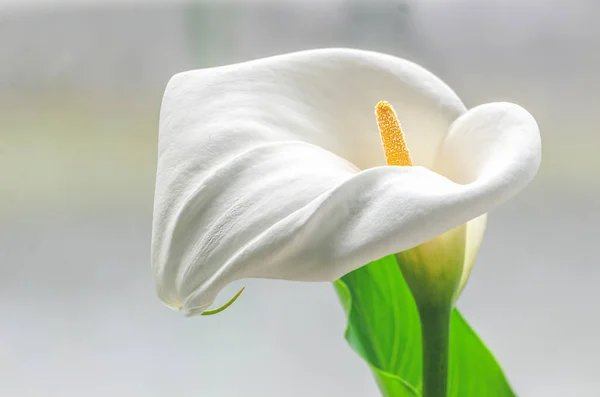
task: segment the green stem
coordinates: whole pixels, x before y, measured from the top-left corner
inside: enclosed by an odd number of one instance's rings
[[[449,337],[451,308],[443,307],[420,307],[419,312],[421,323],[423,355],[423,390],[422,397],[448,397],[448,390]]]

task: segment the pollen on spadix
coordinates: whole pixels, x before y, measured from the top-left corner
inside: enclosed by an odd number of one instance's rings
[[[387,164],[399,166],[412,166],[412,161],[400,124],[396,114],[392,106],[387,101],[380,101],[375,108],[375,113]]]

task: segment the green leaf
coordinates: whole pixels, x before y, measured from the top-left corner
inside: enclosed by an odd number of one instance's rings
[[[399,269],[394,256],[389,256],[373,262],[344,276],[334,284],[348,317],[348,326],[346,332],[346,339],[355,351],[370,365],[382,394],[386,397],[420,397],[422,363],[420,322],[416,305]],[[471,328],[458,311],[454,310],[451,321],[449,377],[449,397],[515,397],[501,369],[491,353]]]
[[[485,396],[490,397],[516,397],[512,390],[501,368],[492,354],[459,312],[455,309],[452,315],[450,339],[450,379],[449,377],[450,387],[449,395],[455,397]]]

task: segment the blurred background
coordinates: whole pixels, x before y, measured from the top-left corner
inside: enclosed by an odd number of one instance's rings
[[[381,51],[412,59],[443,78],[471,106],[490,101],[513,101],[527,108],[538,120],[543,134],[544,161],[539,176],[527,190],[492,215],[478,262],[458,306],[500,361],[518,394],[533,397],[600,397],[598,357],[600,353],[600,264],[597,258],[600,217],[600,2],[593,0],[486,0],[306,1],[248,2],[0,0],[0,395],[8,397],[43,396],[220,396],[361,397],[379,395],[367,367],[343,341],[345,318],[331,285],[258,280],[245,281],[248,290],[226,313],[208,318],[186,318],[163,307],[154,294],[149,258],[158,117],[162,92],[170,76],[180,71],[224,64],[309,48],[339,46]],[[241,284],[226,289],[218,302],[226,301]]]

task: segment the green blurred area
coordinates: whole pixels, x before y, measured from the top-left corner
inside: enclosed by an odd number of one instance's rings
[[[9,117],[4,117],[0,122],[2,133],[0,160],[0,211],[45,211],[56,207],[61,208],[73,206],[93,208],[99,206],[129,205],[141,201],[148,205],[153,193],[154,175],[156,165],[157,123],[156,106],[150,107],[133,102],[97,104],[95,108],[86,103],[79,102],[74,98],[61,98],[51,102],[28,101],[27,108],[19,107],[13,108]]]

